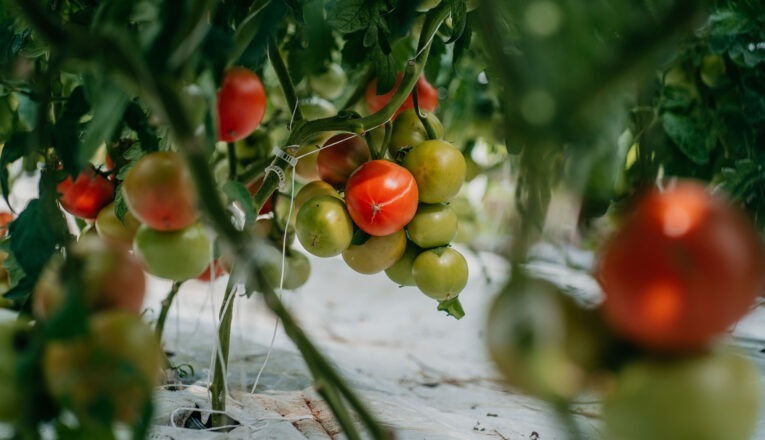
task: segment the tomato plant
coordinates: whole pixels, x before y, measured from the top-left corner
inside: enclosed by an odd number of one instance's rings
[[[259,77],[254,72],[242,67],[233,67],[227,71],[217,95],[218,139],[227,142],[234,142],[250,135],[260,124],[265,114],[266,108],[266,96],[265,89]]]
[[[337,188],[343,187],[351,174],[361,165],[371,159],[371,156],[366,141],[361,137],[352,134],[342,133],[329,138],[325,143],[323,148],[319,151],[317,159],[317,169],[319,178]]]
[[[179,281],[194,278],[200,275],[211,262],[211,243],[201,223],[195,223],[185,228],[171,231],[158,231],[143,225],[139,228],[136,234],[133,247],[135,254],[143,264],[147,272],[158,277]]]
[[[455,147],[447,142],[440,140],[427,140],[413,147],[405,156],[403,164],[413,175],[419,189],[419,200],[425,203],[439,203],[446,202],[457,194],[465,180],[466,166],[465,160],[461,152]]]
[[[134,164],[126,173],[122,188],[125,202],[132,213],[139,221],[153,229],[161,231],[172,231],[182,229],[187,227],[196,221],[199,215],[197,208],[197,197],[194,183],[188,170],[179,154],[172,152],[156,152],[145,155]]]
[[[378,83],[377,79],[373,79],[368,86],[365,93],[365,97],[368,108],[370,112],[377,112],[389,103],[395,91],[401,83],[404,74],[399,72],[392,90],[381,95],[378,94]],[[435,111],[438,105],[438,92],[427,80],[423,75],[417,79],[416,87],[418,98],[418,103],[420,108],[431,112]],[[403,111],[414,106],[411,94],[395,113],[396,116]]]
[[[370,235],[379,236],[389,235],[403,228],[414,216],[417,209],[418,189],[414,178],[411,173],[404,168],[392,162],[385,160],[375,160],[365,163],[353,172],[346,185],[345,198],[349,213],[355,224],[361,229]]]
[[[701,348],[724,332],[750,309],[765,284],[765,252],[759,235],[746,217],[721,196],[712,194],[699,182],[680,180],[670,184],[664,191],[652,190],[636,201],[627,220],[603,249],[597,271],[597,276],[606,295],[604,311],[609,323],[621,334],[648,348],[662,350],[693,350]]]
[[[61,195],[59,200],[63,208],[74,216],[86,219],[94,219],[105,205],[110,203],[114,198],[114,184],[105,177],[97,172],[94,167],[89,166],[80,173],[74,181],[69,175],[61,182],[57,185],[57,190]]]

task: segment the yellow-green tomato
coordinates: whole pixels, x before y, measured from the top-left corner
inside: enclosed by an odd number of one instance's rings
[[[464,256],[452,248],[444,247],[422,251],[414,260],[412,264],[412,275],[417,287],[426,295],[439,301],[449,300],[457,297],[467,284],[468,278],[468,266]]]
[[[380,272],[387,269],[400,259],[406,248],[407,239],[406,234],[402,229],[389,235],[383,236],[372,236],[362,244],[358,245],[352,245],[342,253],[343,259],[350,268],[357,272],[364,274],[372,274]]]
[[[335,188],[327,182],[318,180],[310,182],[301,188],[295,196],[293,209],[298,212],[304,203],[317,196],[324,195],[329,195],[341,199],[341,196]]]
[[[105,239],[112,240],[130,246],[137,230],[141,224],[128,209],[124,216],[124,222],[119,220],[115,213],[114,207],[114,203],[112,202],[101,210],[98,215],[95,222],[95,227],[98,235]]]
[[[456,235],[458,227],[458,218],[456,214],[449,205],[443,204],[420,204],[414,217],[406,227],[409,239],[420,247],[426,249],[448,245]]]
[[[202,225],[198,222],[186,228],[174,231],[156,231],[143,224],[137,231],[133,246],[136,255],[149,273],[162,278],[178,281],[194,278],[201,274],[211,262],[211,243]]]
[[[605,399],[603,413],[608,440],[675,440],[682,439],[705,440],[750,440],[758,422],[758,410],[761,386],[758,372],[750,360],[742,355],[729,350],[719,350],[708,353],[669,359],[644,359],[625,366],[617,378],[615,389]]]
[[[294,290],[304,285],[307,281],[310,275],[310,263],[307,257],[298,251],[289,249],[283,257],[281,249],[270,245],[265,245],[258,248],[258,263],[269,286],[275,289],[281,287],[286,290]],[[282,284],[282,263],[284,276]]]
[[[389,279],[401,286],[415,286],[416,284],[412,274],[412,265],[415,259],[423,250],[411,242],[407,241],[406,249],[400,258],[395,263],[385,270],[385,272]]]
[[[406,155],[403,162],[404,167],[408,169],[415,178],[419,191],[419,200],[424,203],[440,203],[448,201],[458,193],[465,179],[466,171],[466,164],[462,153],[455,147],[449,143],[441,140],[428,140],[413,147]]]
[[[303,247],[312,254],[321,257],[330,257],[339,255],[350,246],[353,235],[353,223],[343,202],[334,196],[328,195],[321,195],[312,198],[301,206],[296,219],[296,230],[298,239]]]
[[[389,152],[394,159],[400,150],[406,148],[413,147],[429,139],[427,131],[413,108],[402,111],[397,117],[393,125],[389,147]],[[443,127],[439,119],[433,113],[426,110],[421,110],[427,120],[435,132],[436,138],[443,138]]]

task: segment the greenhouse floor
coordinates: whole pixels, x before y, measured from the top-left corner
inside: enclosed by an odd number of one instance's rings
[[[307,285],[295,292],[284,292],[283,297],[305,330],[362,397],[379,419],[402,439],[506,439],[550,440],[567,438],[567,434],[544,402],[514,392],[503,385],[488,359],[483,338],[483,326],[488,305],[501,286],[506,267],[502,259],[492,254],[467,252],[472,276],[461,298],[467,315],[459,322],[436,310],[436,303],[412,288],[398,288],[383,275],[366,276],[353,273],[339,258],[325,259],[312,258],[312,275]],[[236,298],[229,376],[228,413],[239,425],[225,434],[188,428],[207,420],[210,406],[206,387],[214,340],[215,319],[225,288],[225,279],[212,283],[188,282],[180,291],[165,328],[166,342],[174,363],[188,363],[195,367],[194,375],[183,382],[190,385],[178,390],[161,389],[157,395],[153,439],[184,439],[249,438],[281,440],[343,438],[327,407],[312,388],[312,379],[299,354],[280,327],[276,332],[272,352],[268,354],[276,322],[259,298]],[[585,301],[597,299],[597,284],[586,274],[592,255],[546,247],[532,264],[533,269]],[[736,328],[736,339],[755,360],[765,378],[765,356],[759,351],[764,347],[765,313],[760,307]],[[574,408],[575,418],[588,438],[599,437],[598,401],[584,398]],[[169,283],[152,278],[147,306],[155,310],[169,288]],[[765,410],[761,416],[756,438],[765,439]],[[250,392],[265,358],[269,357],[254,394]]]

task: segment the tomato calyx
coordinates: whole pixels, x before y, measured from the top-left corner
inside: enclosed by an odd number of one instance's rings
[[[463,307],[458,296],[450,299],[444,300],[438,302],[437,310],[445,312],[447,316],[451,316],[458,320],[465,316],[465,312]]]

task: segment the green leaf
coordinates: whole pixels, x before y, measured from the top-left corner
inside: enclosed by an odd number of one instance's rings
[[[115,192],[115,198],[113,207],[115,215],[124,225],[124,218],[128,211],[128,208],[124,199],[124,196],[120,185]]]
[[[364,0],[338,0],[335,4],[330,7],[328,11],[328,23],[337,30],[342,33],[350,33],[368,28],[371,23],[373,17],[377,12],[375,7],[370,7],[370,3],[375,3]]]
[[[695,163],[699,165],[704,165],[708,163],[710,158],[710,150],[714,147],[715,139],[713,136],[709,135],[706,129],[708,125],[704,123],[698,113],[693,113],[689,116],[668,112],[666,112],[661,115],[662,124],[667,134],[684,154]]]
[[[158,151],[160,142],[155,127],[149,123],[147,114],[136,101],[132,101],[126,107],[124,117],[124,121],[129,128],[136,132],[141,146],[140,148],[145,152]],[[125,158],[132,161],[132,158],[128,158],[126,153]]]
[[[457,41],[462,35],[466,27],[467,19],[467,0],[450,0],[450,4],[452,24],[452,35],[446,43],[448,44]]]
[[[62,113],[55,124],[53,133],[54,137],[54,148],[62,163],[64,169],[69,175],[76,176],[87,164],[87,159],[82,161],[80,152],[81,146],[80,138],[83,128],[81,121],[82,117],[88,113],[90,106],[87,100],[84,88],[81,85],[73,90],[66,102]]]
[[[87,91],[88,101],[92,104],[90,113],[94,116],[88,123],[79,153],[77,162],[84,164],[88,162],[101,144],[110,140],[118,125],[122,122],[124,113],[130,98],[118,87],[105,77],[99,79],[92,78],[87,84],[91,84]]]
[[[32,199],[22,213],[9,226],[10,248],[22,270],[30,277],[36,279],[40,272],[59,246],[66,242],[69,237],[64,216],[52,200]]]
[[[251,195],[244,184],[231,180],[225,182],[222,189],[227,198],[228,203],[235,203],[243,210],[245,217],[245,225],[250,225],[254,224],[256,218]]]
[[[2,153],[0,153],[0,186],[4,199],[10,208],[9,193],[10,194],[8,165],[21,158],[24,154],[27,147],[29,134],[25,132],[15,132],[2,149]]]
[[[377,46],[373,52],[373,60],[378,81],[377,86],[378,94],[386,93],[394,87],[397,73],[395,59],[392,54],[386,54]]]
[[[472,28],[471,21],[467,20],[465,28],[461,36],[454,42],[452,60],[452,65],[455,67],[466,54],[470,46],[472,38]]]
[[[18,55],[31,32],[27,28],[17,32],[14,26],[15,20],[11,18],[0,21],[0,66],[9,66]]]
[[[447,50],[446,46],[441,38],[435,37],[432,42],[430,52],[425,66],[424,73],[426,78],[435,83],[439,76]]]
[[[360,229],[356,229],[354,232],[352,239],[351,245],[361,245],[367,242],[371,237],[371,235]]]

